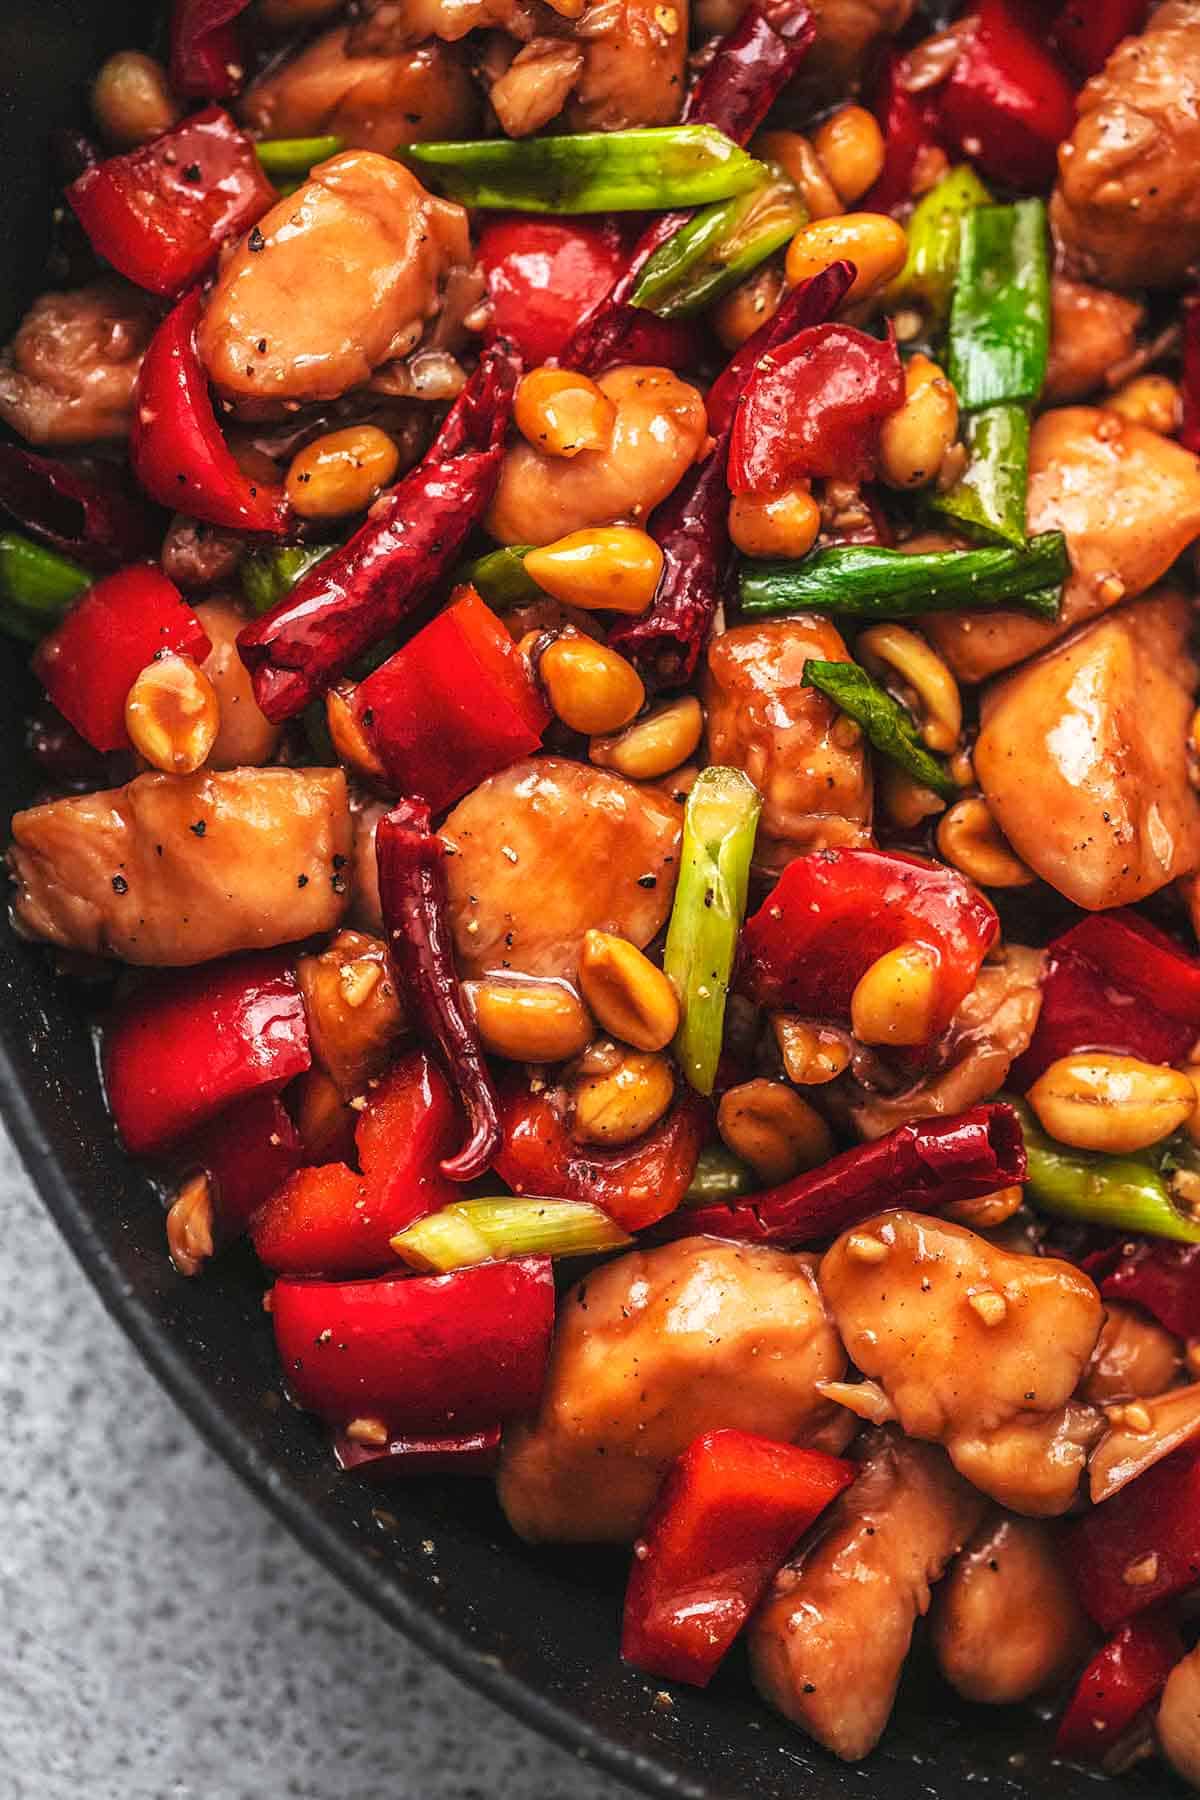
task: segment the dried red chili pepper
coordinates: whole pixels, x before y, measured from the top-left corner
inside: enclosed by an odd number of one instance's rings
[[[23,528],[58,551],[89,568],[105,571],[155,554],[161,542],[161,518],[134,493],[113,466],[99,463],[73,464],[38,455],[13,444],[0,444],[0,508],[11,515]]]
[[[1184,299],[1182,307],[1183,357],[1182,380],[1182,422],[1179,438],[1185,448],[1195,454],[1200,454],[1200,294],[1191,294]]]
[[[907,58],[893,50],[884,62],[870,105],[881,128],[885,146],[885,160],[881,174],[859,204],[864,211],[888,213],[912,198],[914,177],[920,156],[938,145],[936,92],[912,93],[906,85]]]
[[[238,93],[244,71],[240,40],[234,22],[245,9],[249,0],[175,0],[171,19],[169,73],[170,86],[178,94],[191,98],[224,99]]]
[[[848,1150],[818,1168],[777,1187],[731,1203],[681,1209],[668,1220],[667,1233],[674,1237],[699,1233],[758,1242],[805,1244],[829,1239],[880,1210],[909,1206],[933,1213],[956,1201],[980,1197],[1025,1179],[1025,1150],[1019,1122],[1011,1106],[990,1103],[954,1117],[907,1122],[879,1139]]]
[[[344,1433],[334,1434],[334,1456],[339,1469],[375,1484],[389,1484],[397,1480],[433,1475],[482,1476],[493,1474],[499,1458],[501,1427],[497,1425],[471,1432],[441,1437],[392,1436],[385,1444],[374,1445],[351,1439]]]
[[[1084,1257],[1081,1266],[1098,1285],[1101,1297],[1140,1305],[1170,1332],[1184,1340],[1200,1336],[1200,1246],[1144,1238],[1110,1246]]]
[[[1099,1764],[1143,1713],[1160,1697],[1172,1670],[1186,1652],[1179,1629],[1167,1618],[1151,1613],[1121,1626],[1088,1664],[1060,1721],[1055,1740],[1055,1754]]]
[[[1144,29],[1150,8],[1150,0],[1067,0],[1054,23],[1050,38],[1051,43],[1082,76],[1090,76],[1100,71],[1111,53],[1124,37],[1140,33]]]
[[[429,829],[430,809],[420,802],[402,801],[378,822],[376,844],[384,936],[406,1010],[438,1052],[468,1117],[469,1140],[456,1156],[444,1159],[439,1167],[453,1181],[467,1181],[486,1171],[502,1141],[497,1098],[475,1024],[466,1009],[454,964],[448,910],[444,845]]]
[[[350,662],[413,612],[455,562],[464,541],[489,504],[499,476],[512,400],[521,365],[510,345],[489,345],[423,460],[399,482],[345,546],[326,555],[269,612],[245,628],[237,640],[261,710],[275,722],[292,717],[320,695],[342,674]]]
[[[826,322],[838,310],[854,282],[856,271],[854,264],[843,259],[786,292],[777,310],[735,353],[709,390],[705,400],[709,428],[717,437],[733,424],[739,400],[759,362],[767,352],[807,329]]]
[[[1058,145],[1071,136],[1076,116],[1074,88],[1061,64],[1030,27],[1017,0],[983,0],[971,28],[964,32],[961,50],[945,83],[939,89],[938,119],[943,139],[975,163],[986,176],[1022,190],[1046,190],[1056,178]]]

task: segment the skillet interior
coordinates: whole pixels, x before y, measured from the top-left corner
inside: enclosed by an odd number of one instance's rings
[[[307,1546],[388,1619],[463,1677],[534,1725],[651,1794],[689,1800],[807,1799],[910,1800],[961,1793],[969,1781],[996,1795],[1080,1800],[1097,1791],[1093,1777],[1054,1765],[1030,1739],[1026,1717],[957,1703],[915,1658],[892,1729],[867,1765],[849,1768],[822,1754],[756,1701],[736,1653],[705,1696],[679,1687],[664,1705],[651,1681],[622,1667],[616,1654],[625,1558],[586,1550],[537,1554],[510,1537],[486,1483],[429,1482],[375,1492],[336,1477],[315,1426],[280,1401],[271,1335],[260,1305],[261,1281],[248,1254],[228,1258],[207,1279],[183,1282],[164,1259],[161,1205],[151,1185],[117,1147],[101,1099],[85,1008],[78,991],[54,980],[48,956],[0,929],[0,1106],[41,1194],[104,1300],[181,1406],[221,1453]],[[137,0],[4,0],[0,8],[0,141],[7,155],[0,190],[0,323],[6,334],[19,308],[41,285],[48,200],[44,143],[50,126],[81,118],[83,84],[107,51],[139,39]],[[5,817],[29,798],[34,777],[22,749],[22,717],[33,689],[12,651],[0,663],[0,799]],[[1159,1767],[1122,1785],[1132,1796],[1164,1793],[1169,1777]]]

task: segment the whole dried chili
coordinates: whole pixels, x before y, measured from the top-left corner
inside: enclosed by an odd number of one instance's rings
[[[141,497],[136,497],[112,465],[70,463],[38,455],[13,444],[0,444],[0,508],[39,540],[89,568],[105,571],[153,555],[161,542],[161,520]]]
[[[1200,1336],[1200,1245],[1167,1242],[1142,1238],[1096,1250],[1084,1258],[1081,1266],[1095,1281],[1103,1298],[1139,1305],[1173,1334],[1185,1340]]]
[[[504,441],[520,364],[509,344],[489,345],[423,460],[399,482],[346,545],[323,558],[269,612],[246,627],[238,637],[239,652],[251,675],[256,701],[268,718],[279,723],[302,711],[341,675],[353,659],[411,614],[455,563],[464,542],[492,499],[503,459]]]
[[[1191,453],[1200,453],[1200,294],[1191,294],[1184,298],[1182,309],[1183,351],[1182,383],[1182,423],[1178,439]]]
[[[365,1443],[342,1432],[334,1433],[334,1458],[340,1470],[376,1484],[387,1484],[399,1480],[433,1475],[486,1476],[494,1472],[499,1456],[501,1428],[497,1425],[470,1432],[433,1437],[391,1436],[378,1445]]]
[[[176,93],[191,98],[219,99],[232,97],[240,88],[243,72],[241,45],[235,22],[246,7],[249,0],[175,0],[171,18],[169,74],[171,87]]]
[[[667,500],[652,515],[648,528],[664,552],[664,570],[651,608],[643,615],[615,628],[609,642],[634,660],[662,686],[680,685],[690,679],[708,635],[717,606],[730,582],[733,559],[728,530],[728,489],[726,475],[729,445],[739,400],[761,356],[800,330],[823,322],[837,309],[853,282],[856,273],[851,263],[840,261],[787,294],[777,312],[738,350],[707,395],[708,424],[717,441],[704,459],[693,465]]]
[[[454,964],[448,910],[444,845],[430,829],[430,809],[421,802],[402,800],[379,821],[375,839],[385,940],[406,1011],[437,1050],[467,1115],[470,1136],[458,1155],[442,1160],[441,1171],[453,1181],[467,1181],[485,1172],[501,1145],[501,1130],[497,1097],[474,1022],[467,1012]]]
[[[1011,1106],[988,1103],[956,1116],[906,1122],[881,1138],[853,1148],[786,1183],[732,1203],[684,1208],[672,1216],[665,1229],[671,1237],[700,1233],[757,1242],[801,1244],[829,1239],[881,1209],[911,1206],[934,1213],[952,1202],[979,1197],[1024,1179],[1025,1153],[1019,1122]]]

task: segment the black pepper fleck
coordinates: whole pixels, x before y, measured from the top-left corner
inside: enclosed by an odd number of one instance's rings
[[[265,239],[256,225],[251,231],[247,243],[248,250],[252,253],[257,253],[263,250],[265,246]]]
[[[125,895],[128,891],[128,882],[124,876],[118,874],[113,876],[111,884],[115,893],[119,895]]]
[[[200,819],[189,826],[190,832],[199,838],[205,837],[206,832],[206,820]]]
[[[297,878],[297,888],[302,889],[308,885],[309,877],[305,874],[301,873]]]

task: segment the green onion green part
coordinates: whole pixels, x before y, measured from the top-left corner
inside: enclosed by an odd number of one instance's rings
[[[945,493],[933,495],[929,502],[930,511],[971,535],[1021,548],[1026,544],[1026,512],[1030,426],[1028,409],[1018,404],[999,404],[965,417],[963,439],[969,454],[969,463],[961,479]]]
[[[439,1274],[488,1260],[523,1255],[574,1256],[595,1254],[625,1247],[633,1240],[599,1207],[589,1203],[525,1196],[505,1196],[458,1201],[415,1222],[391,1239],[391,1248],[412,1268]]]
[[[460,579],[474,586],[484,601],[496,610],[501,611],[544,596],[544,592],[525,571],[524,560],[534,546],[528,545],[515,545],[494,550],[461,569]]]
[[[1200,1223],[1174,1199],[1169,1182],[1153,1152],[1121,1157],[1082,1151],[1057,1143],[1043,1132],[1026,1101],[1011,1101],[1022,1122],[1028,1160],[1026,1194],[1036,1209],[1051,1215],[1117,1230],[1142,1233],[1185,1243],[1200,1243]]]
[[[990,202],[991,196],[968,163],[954,168],[916,204],[907,228],[908,250],[904,266],[887,292],[888,306],[908,304],[923,307],[931,326],[940,331],[947,318],[958,272],[962,220],[967,213]]]
[[[945,765],[924,747],[909,712],[856,663],[807,659],[803,672],[803,684],[818,689],[861,726],[871,745],[948,803],[958,797],[958,788]]]
[[[0,532],[0,631],[32,644],[52,630],[75,600],[92,584],[93,577],[76,563],[16,532]]]
[[[1063,534],[1052,532],[1032,537],[1024,548],[989,547],[972,550],[913,554],[867,546],[842,546],[818,552],[798,561],[766,562],[742,561],[739,582],[742,611],[749,617],[771,616],[809,609],[864,618],[904,618],[932,612],[1000,605],[1019,606],[1041,618],[1056,619],[1061,586],[1070,571]]]
[[[729,1201],[756,1190],[762,1185],[751,1168],[722,1145],[710,1145],[701,1150],[692,1180],[683,1197],[683,1205],[695,1205]]]
[[[663,967],[675,986],[681,1005],[681,1022],[674,1041],[674,1052],[688,1082],[703,1095],[712,1093],[722,1046],[726,1000],[746,905],[749,875],[762,799],[756,787],[741,770],[714,765],[702,771],[686,798],[678,883],[667,933]]]
[[[783,177],[772,176],[765,184],[745,194],[701,210],[658,249],[645,264],[631,298],[633,305],[650,309],[663,318],[684,317],[708,307],[789,242],[809,217],[796,188]]]
[[[296,545],[255,552],[243,559],[238,573],[244,597],[256,614],[263,614],[289,593],[299,580],[327,554],[332,547],[328,545]]]
[[[981,206],[968,211],[962,217],[959,271],[950,313],[947,370],[965,412],[1001,404],[1036,402],[1044,382],[1049,348],[1050,320],[1048,237],[1045,204],[1038,198],[1006,206]]]
[[[461,204],[478,208],[499,208],[537,213],[568,214],[661,210],[706,205],[742,194],[764,182],[769,171],[712,125],[689,125],[515,140],[493,139],[406,145],[399,154]]]
[[[345,140],[338,136],[328,135],[298,138],[264,139],[254,143],[257,157],[266,175],[275,183],[292,182],[307,176],[315,165],[345,150]]]

